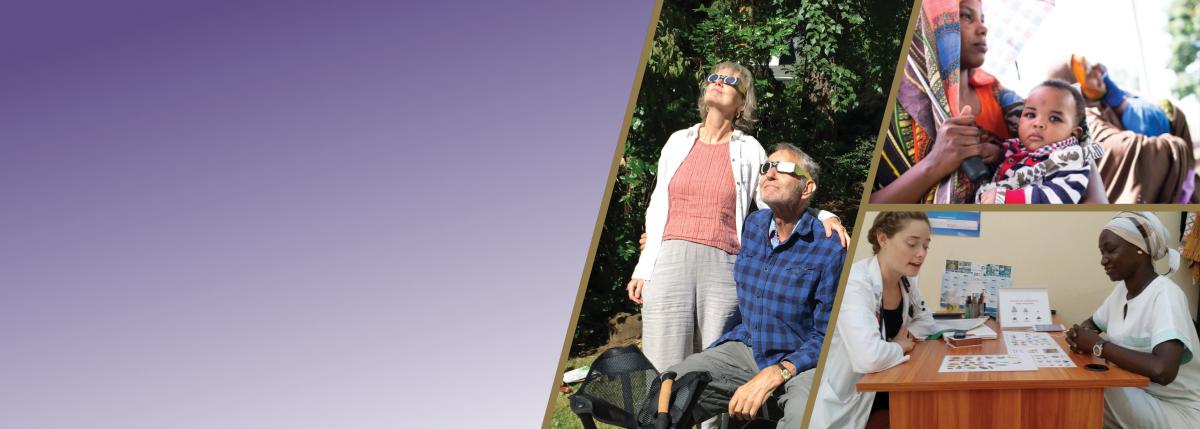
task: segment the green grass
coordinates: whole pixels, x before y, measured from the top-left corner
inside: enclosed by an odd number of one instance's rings
[[[569,401],[570,394],[566,394],[559,392],[555,392],[555,396],[554,411],[551,417],[548,427],[552,429],[573,428],[577,428],[582,429],[582,425],[578,417],[570,410]],[[566,368],[575,368],[591,364],[599,354],[599,352],[591,355],[572,358],[568,359]],[[599,422],[596,423],[598,428],[620,428]],[[568,386],[572,388],[572,393],[580,387],[581,383],[575,383]]]

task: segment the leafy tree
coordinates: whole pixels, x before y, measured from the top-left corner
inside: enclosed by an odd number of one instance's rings
[[[1169,67],[1178,74],[1178,78],[1173,88],[1174,95],[1181,99],[1191,95],[1200,96],[1200,0],[1174,0],[1170,10],[1168,28],[1172,37],[1171,46],[1172,58]]]
[[[659,152],[671,133],[699,122],[697,104],[702,78],[720,61],[736,61],[748,67],[755,75],[759,122],[752,133],[769,150],[774,143],[790,142],[806,150],[822,167],[819,190],[813,205],[838,214],[848,229],[852,229],[882,117],[912,5],[911,0],[781,0],[696,2],[668,0],[663,4],[621,162],[575,333],[573,355],[599,345],[608,339],[608,319],[619,312],[637,313],[637,307],[627,299],[625,288],[638,256],[638,240],[644,228],[644,214],[653,186]],[[775,80],[767,62],[772,55],[795,57],[796,63],[791,70],[794,80]]]

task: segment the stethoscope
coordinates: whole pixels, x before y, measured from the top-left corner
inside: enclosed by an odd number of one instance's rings
[[[915,317],[917,305],[912,302],[911,297],[911,285],[907,278],[908,277],[901,276],[901,284],[903,288],[904,295],[901,299],[908,302],[908,315],[910,320]],[[884,328],[884,319],[882,315],[882,304],[877,313],[877,320],[879,325],[879,329],[881,337],[886,340],[886,332]],[[919,304],[920,310],[922,313],[926,311],[926,302],[922,299]]]

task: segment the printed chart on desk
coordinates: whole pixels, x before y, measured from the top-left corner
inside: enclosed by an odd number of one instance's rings
[[[938,372],[994,372],[1017,371],[1036,371],[1038,367],[1029,355],[1013,354],[1007,355],[945,355]]]
[[[1076,367],[1076,365],[1049,334],[1040,332],[1021,332],[1005,331],[1003,333],[1008,354],[1013,355],[1021,354],[1029,356],[1039,368],[1051,368]]]

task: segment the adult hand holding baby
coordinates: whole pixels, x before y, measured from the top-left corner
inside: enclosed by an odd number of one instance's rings
[[[928,154],[889,184],[871,193],[870,201],[874,203],[908,203],[919,202],[941,180],[959,168],[967,158],[982,155],[981,131],[975,126],[975,118],[970,107],[965,107],[958,116],[951,117],[938,127],[937,134]]]
[[[928,172],[935,177],[944,177],[958,169],[964,160],[972,156],[981,156],[983,148],[981,142],[981,133],[975,124],[975,118],[970,106],[965,106],[958,115],[950,118],[939,127],[935,142],[924,162],[928,162]]]

